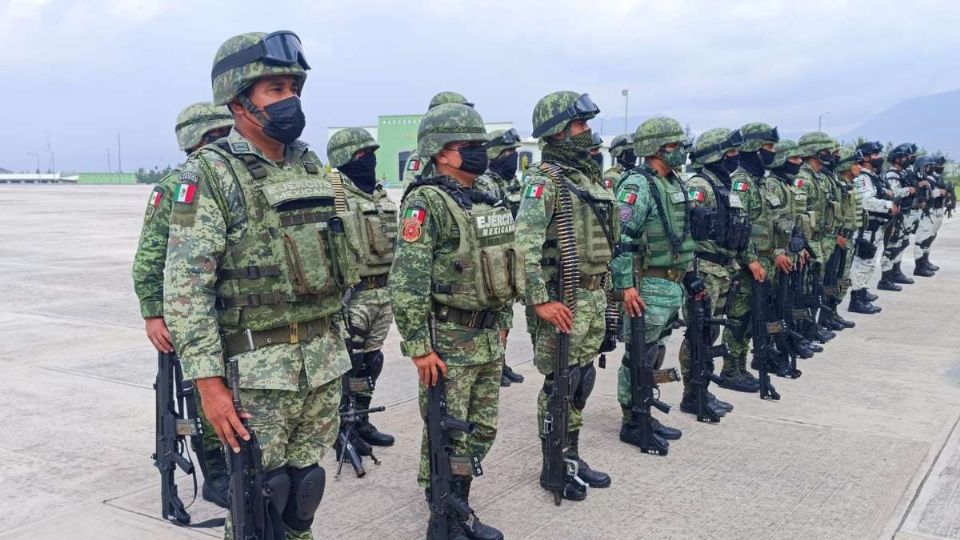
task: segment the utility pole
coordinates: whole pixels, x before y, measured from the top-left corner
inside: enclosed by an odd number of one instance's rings
[[[621,93],[625,100],[624,125],[623,134],[626,134],[628,131],[628,113],[629,93],[629,89],[623,89]]]
[[[40,155],[37,153],[31,152],[27,152],[27,154],[32,156],[36,158],[36,174],[40,175]]]
[[[822,121],[823,117],[829,114],[830,114],[830,110],[825,112],[821,113],[818,118],[818,132],[823,130],[822,129]]]
[[[121,149],[121,136],[118,130],[117,139],[117,151],[118,169],[118,173],[122,172]]]
[[[111,155],[109,147],[108,147],[104,150],[106,150],[107,164],[107,171],[108,173],[112,171],[111,159]]]

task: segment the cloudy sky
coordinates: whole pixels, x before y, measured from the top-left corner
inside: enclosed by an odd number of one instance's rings
[[[216,49],[227,37],[246,31],[294,30],[301,36],[312,69],[303,97],[308,124],[304,137],[322,151],[328,126],[374,124],[378,114],[419,113],[436,90],[456,90],[470,97],[487,121],[511,121],[528,131],[533,103],[547,92],[562,89],[590,92],[607,117],[623,117],[622,88],[630,89],[630,116],[669,114],[698,131],[760,120],[779,125],[782,132],[816,130],[818,114],[828,110],[823,130],[841,134],[905,98],[960,88],[957,54],[960,49],[960,4],[944,1],[791,1],[503,0],[337,1],[167,0],[0,0],[0,91],[5,129],[0,130],[0,168],[34,170],[38,152],[46,169],[48,139],[59,169],[86,171],[105,170],[108,147],[116,169],[117,132],[121,133],[123,170],[177,163],[180,157],[172,130],[176,114],[187,103],[211,99],[209,72]]]

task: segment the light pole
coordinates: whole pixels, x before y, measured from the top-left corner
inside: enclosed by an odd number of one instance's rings
[[[629,89],[622,89],[621,93],[625,100],[624,124],[624,128],[623,133],[626,134],[628,129],[628,113],[629,93]]]
[[[110,173],[112,168],[111,161],[111,156],[109,147],[105,148],[106,152],[107,162],[107,172]]]
[[[56,172],[55,157],[53,151],[48,148],[49,149],[41,150],[41,151],[49,154],[50,156],[50,164],[51,172],[54,173]]]
[[[40,175],[40,155],[37,153],[31,152],[27,152],[27,154],[32,156],[36,158],[36,174]]]
[[[823,130],[822,129],[822,121],[823,117],[829,114],[830,114],[830,110],[825,112],[821,113],[818,118],[818,132]]]

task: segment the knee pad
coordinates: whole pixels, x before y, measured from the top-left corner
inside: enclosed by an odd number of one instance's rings
[[[934,239],[935,239],[935,235],[927,238],[920,242],[917,242],[917,246],[923,249],[927,249],[931,246]]]
[[[658,345],[656,349],[656,357],[653,364],[654,369],[660,369],[665,361],[666,349],[666,345]]]
[[[286,468],[289,477],[289,500],[282,514],[284,524],[295,533],[301,533],[309,531],[314,519],[315,514],[321,502],[325,487],[325,470],[317,464],[301,469],[291,467]]]
[[[373,381],[377,380],[382,371],[384,359],[384,357],[381,350],[377,350],[364,353],[365,375],[369,376]]]
[[[262,483],[262,509],[263,523],[262,530],[263,538],[283,538],[285,534],[285,521],[282,516],[288,504],[291,492],[291,480],[287,466],[282,466],[264,473]]]
[[[581,368],[577,367],[570,367],[570,386],[571,396],[575,393],[580,385],[582,374]],[[550,374],[545,376],[545,379],[542,388],[543,393],[548,396],[551,396],[554,388],[554,379],[555,373]]]
[[[596,369],[593,362],[591,362],[579,369],[580,373],[579,384],[574,388],[571,402],[573,406],[580,410],[584,409],[587,399],[592,392],[595,384],[596,376]]]

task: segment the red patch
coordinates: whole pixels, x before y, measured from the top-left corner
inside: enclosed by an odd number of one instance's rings
[[[416,242],[422,235],[422,231],[421,222],[414,218],[409,218],[404,220],[402,227],[402,238],[407,242]]]

